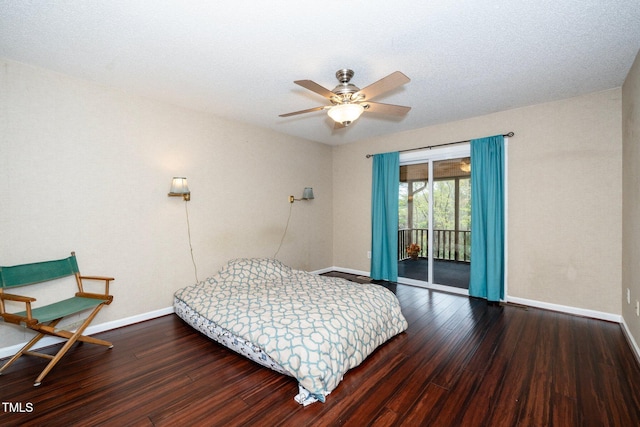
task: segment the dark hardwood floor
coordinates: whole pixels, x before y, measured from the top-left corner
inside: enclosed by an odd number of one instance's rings
[[[258,365],[209,340],[171,315],[97,335],[114,343],[112,350],[86,344],[76,345],[37,388],[31,384],[47,361],[25,356],[0,377],[0,425],[87,426],[242,425],[271,426],[376,425],[447,426],[640,426],[640,370],[618,324],[530,308],[487,305],[484,301],[405,285],[385,284],[397,294],[410,325],[408,330],[379,348],[362,365],[349,372],[323,405],[319,402],[303,408],[292,400],[298,389],[295,381]]]

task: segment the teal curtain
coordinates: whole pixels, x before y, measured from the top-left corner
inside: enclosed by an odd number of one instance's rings
[[[483,298],[494,302],[504,299],[504,171],[505,164],[504,153],[504,139],[503,135],[471,140],[471,203],[472,215],[471,234],[472,238],[471,247],[471,258],[469,292],[470,296]]]
[[[387,153],[373,155],[372,198],[372,248],[370,274],[372,279],[379,280],[397,281],[398,273],[397,254],[398,236],[398,209],[399,187],[399,152]]]

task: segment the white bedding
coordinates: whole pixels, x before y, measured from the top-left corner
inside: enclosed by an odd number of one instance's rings
[[[230,341],[236,346],[235,350],[266,366],[295,377],[300,385],[300,392],[296,398],[299,403],[305,404],[317,400],[322,401],[339,383],[348,370],[358,365],[380,345],[406,329],[408,324],[401,312],[399,302],[393,293],[384,287],[373,284],[359,284],[338,278],[322,276],[292,269],[273,259],[237,259],[229,262],[221,271],[198,284],[187,287],[175,292],[174,303],[178,315],[197,329],[227,346]],[[244,344],[238,351],[237,342]]]

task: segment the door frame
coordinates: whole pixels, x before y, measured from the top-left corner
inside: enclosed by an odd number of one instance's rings
[[[444,160],[459,157],[463,157],[465,152],[470,156],[470,143],[467,142],[449,146],[429,148],[404,152],[400,152],[400,165],[404,165],[420,163],[427,161],[431,161]],[[504,203],[504,279],[504,302],[508,301],[508,230],[508,158],[508,146],[509,138],[504,136],[504,192],[505,196]],[[398,283],[400,283],[449,292],[468,296],[468,290],[448,286],[436,285],[421,281],[398,277]],[[433,277],[430,270],[430,277]]]
[[[400,166],[415,164],[425,163],[429,163],[429,175],[428,188],[430,200],[432,202],[433,192],[433,162],[443,160],[467,157],[470,157],[470,143],[462,143],[454,146],[450,146],[438,148],[418,150],[406,152],[400,152]],[[423,281],[402,277],[398,277],[398,283],[406,284],[420,287],[444,291],[469,296],[468,289],[463,289],[450,286],[435,284],[432,283],[433,273],[433,232],[429,233],[429,268],[428,275],[431,280]],[[431,229],[433,225],[433,203],[429,204],[429,224]]]

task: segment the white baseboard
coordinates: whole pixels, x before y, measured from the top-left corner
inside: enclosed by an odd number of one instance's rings
[[[627,325],[624,319],[624,317],[622,317],[621,325],[622,325],[623,332],[626,338],[629,345],[633,351],[636,358],[637,363],[640,364],[640,349],[633,336],[629,330]]]
[[[141,314],[96,325],[90,326],[85,330],[85,335],[90,335],[130,325],[163,316],[174,312],[173,306]],[[0,359],[12,356],[20,350],[26,343],[26,342],[18,344],[12,346],[0,348]],[[44,337],[32,348],[35,349],[43,348],[52,345],[65,341],[63,339],[52,337]]]
[[[336,271],[349,274],[352,274],[360,276],[364,276],[369,277],[370,273],[371,272],[351,269],[334,266],[327,269],[325,270],[330,271]]]
[[[538,308],[580,316],[613,322],[617,323],[621,323],[622,319],[620,315],[597,311],[550,303],[516,297],[507,296],[506,300],[513,303]]]
[[[329,268],[325,268],[313,271],[310,271],[310,273],[314,274],[318,274],[318,275],[333,271],[337,271],[332,267],[327,267]]]
[[[507,301],[523,305],[580,316],[620,323],[627,339],[640,364],[640,349],[628,329],[623,317],[619,315],[538,301],[515,297],[507,296]],[[126,326],[163,316],[174,312],[173,306],[161,309],[88,327],[86,331],[87,336]],[[369,277],[369,272],[333,266],[312,272],[316,274],[321,274],[332,271],[336,271],[361,276]],[[12,356],[22,348],[26,343],[0,348],[0,359]],[[44,337],[33,349],[43,348],[63,341],[62,339],[50,337]],[[454,288],[432,285],[429,289],[458,293]],[[409,280],[407,280],[405,284],[426,287]],[[458,292],[462,295],[468,295],[468,292]]]
[[[618,323],[622,323],[622,316],[609,313],[572,307],[522,298],[507,296],[506,300],[517,304],[570,314]],[[426,286],[424,282],[417,281],[403,278],[398,282],[405,284],[436,290],[463,295],[468,295],[468,290],[464,290],[451,287],[447,287],[439,285],[432,285]],[[334,266],[321,271],[336,271],[364,276],[369,276],[369,272],[354,270]]]

